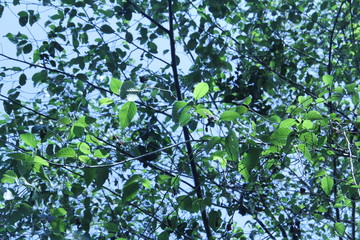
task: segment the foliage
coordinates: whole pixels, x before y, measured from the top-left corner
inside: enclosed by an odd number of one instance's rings
[[[359,1],[306,1],[250,0],[246,1],[130,0],[44,0],[40,2],[14,1],[0,1],[1,24],[7,24],[5,14],[15,13],[19,26],[4,36],[17,48],[11,53],[0,53],[1,59],[6,61],[1,70],[3,113],[0,122],[1,139],[0,190],[0,239],[7,239],[167,239],[359,239],[359,166],[360,147],[359,135],[360,119],[357,112],[359,101],[360,45]],[[26,91],[34,87],[37,93],[30,97]]]

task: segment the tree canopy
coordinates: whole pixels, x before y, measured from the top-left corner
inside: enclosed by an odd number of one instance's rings
[[[360,119],[358,115],[360,71],[360,6],[358,1],[260,0],[193,1],[185,0],[53,0],[32,1],[0,1],[0,25],[11,24],[12,28],[2,39],[14,47],[12,52],[1,50],[0,95],[4,110],[0,118],[0,201],[0,239],[294,239],[359,239],[360,225],[360,146],[359,135]],[[17,21],[9,23],[8,16],[16,17]]]

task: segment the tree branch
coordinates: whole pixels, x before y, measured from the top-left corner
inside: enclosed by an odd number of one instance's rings
[[[174,29],[173,24],[172,0],[168,0],[169,22],[169,33],[171,53],[171,64],[178,101],[182,101],[181,88],[179,83],[179,79],[177,67],[177,61],[175,45]],[[187,126],[183,126],[184,137],[186,142],[187,153],[190,163],[192,173],[194,180],[196,194],[199,199],[202,199],[203,197],[200,180],[199,179],[199,175],[197,169],[194,155],[192,147],[190,143],[190,134],[189,130]],[[205,231],[208,239],[212,239],[212,232],[209,223],[208,217],[206,211],[205,206],[201,212],[202,220],[204,225]]]

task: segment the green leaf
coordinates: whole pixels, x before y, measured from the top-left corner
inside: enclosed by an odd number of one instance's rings
[[[189,112],[183,111],[182,111],[180,115],[179,122],[180,126],[185,126],[191,119],[191,114],[187,113]]]
[[[78,147],[81,152],[85,154],[91,154],[91,150],[90,146],[86,143],[84,142],[80,142],[79,144],[78,142]]]
[[[135,88],[135,84],[131,81],[126,81],[121,85],[120,94],[121,99],[126,99],[129,94],[133,94],[134,90],[136,90]]]
[[[322,120],[323,118],[319,112],[314,110],[309,111],[305,116],[304,119],[313,120]]]
[[[127,127],[128,126],[135,115],[137,111],[137,108],[135,103],[130,101],[128,102],[126,102],[121,108],[119,113],[120,125],[122,128],[123,129]]]
[[[85,82],[89,79],[88,78],[85,74],[80,73],[76,75],[76,78],[84,82]]]
[[[49,163],[45,160],[42,158],[38,156],[35,156],[34,161],[34,163],[37,163],[41,165],[48,166],[49,166]]]
[[[287,128],[291,127],[297,123],[295,119],[290,118],[288,119],[287,119],[281,122],[279,128]]]
[[[123,189],[122,200],[125,202],[130,201],[135,198],[137,193],[138,193],[140,186],[141,185],[137,182],[132,182],[132,183],[125,185],[125,187]]]
[[[309,150],[306,146],[305,144],[300,144],[297,146],[298,148],[303,154],[305,158],[311,161],[312,159],[311,154]]]
[[[273,144],[277,145],[282,146],[286,145],[287,138],[288,136],[292,131],[291,129],[287,128],[278,128],[275,132],[271,134],[270,139]]]
[[[332,178],[328,176],[324,176],[321,181],[321,186],[324,191],[327,195],[330,195],[334,184],[334,180]]]
[[[233,130],[230,130],[226,138],[225,139],[225,148],[230,160],[237,161],[239,156],[239,140],[236,134]]]
[[[191,212],[193,212],[193,201],[191,197],[187,195],[182,195],[177,198],[177,201],[179,204],[180,209]]]
[[[201,98],[207,94],[209,90],[209,87],[207,83],[203,82],[199,83],[195,86],[193,93],[194,99],[197,100]]]
[[[94,168],[86,168],[82,171],[84,171],[84,178],[86,186],[88,186],[93,182],[96,177],[96,169]]]
[[[114,33],[115,31],[108,25],[106,24],[102,26],[101,25],[100,29],[103,33],[108,34]]]
[[[133,37],[131,33],[130,32],[126,32],[125,36],[125,40],[129,43],[132,43],[133,41]]]
[[[229,111],[231,110],[223,112],[220,116],[220,120],[225,121],[232,121],[240,117],[240,114],[234,111]]]
[[[253,146],[251,146],[249,150],[247,152],[245,157],[244,157],[242,161],[250,174],[251,170],[257,167],[259,167],[260,159],[260,157],[262,150],[261,148]]]
[[[334,227],[336,231],[339,236],[344,237],[345,235],[345,225],[341,222],[336,222],[334,225]]]
[[[7,183],[12,184],[16,182],[17,182],[18,178],[17,174],[12,170],[6,170],[5,174],[3,174],[3,176],[1,180],[2,183]]]
[[[55,157],[76,157],[76,153],[74,149],[69,147],[64,147],[66,148],[63,148],[56,152]]]
[[[104,225],[105,229],[109,231],[110,232],[114,232],[114,233],[119,231],[119,227],[118,224],[116,224],[111,222],[109,223],[105,223]]]
[[[178,123],[180,118],[181,113],[180,110],[181,109],[183,109],[187,104],[186,102],[182,101],[178,101],[174,103],[172,111],[172,118],[175,123]]]
[[[150,53],[154,53],[154,54],[158,53],[157,49],[157,45],[153,42],[152,41],[147,43],[149,50]]]
[[[119,79],[113,78],[111,78],[110,85],[110,89],[114,94],[119,95],[120,93],[120,89],[122,85],[122,83]]]
[[[36,147],[38,142],[37,141],[34,135],[30,133],[24,133],[26,134],[21,134],[20,137],[24,142],[26,144],[34,148]]]
[[[159,235],[157,239],[160,240],[169,240],[170,238],[170,234],[168,230],[166,230],[161,233]]]
[[[324,75],[323,74],[322,79],[326,86],[327,85],[331,85],[333,82],[333,76],[329,75]]]
[[[26,44],[23,48],[23,53],[26,54],[30,53],[32,50],[32,44]]]
[[[64,117],[60,119],[59,122],[59,123],[67,125],[68,124],[72,123],[71,119],[66,117]]]
[[[108,151],[109,150],[103,149],[99,149],[101,150],[95,150],[94,155],[94,157],[99,158],[105,158],[109,156],[110,155]]]
[[[103,99],[99,99],[99,104],[102,105],[106,105],[111,104],[115,101],[114,100],[107,98],[101,98]]]
[[[25,85],[27,80],[27,76],[25,74],[21,74],[19,78],[19,83],[22,87],[23,86]]]
[[[71,132],[73,133],[73,137],[72,135],[71,138],[75,137],[79,138],[83,136],[85,131],[85,129],[83,125],[78,123],[75,123],[71,128]]]
[[[208,215],[209,217],[209,224],[211,228],[215,231],[221,226],[222,221],[221,216],[221,212],[219,211],[211,210]]]
[[[63,208],[58,208],[53,211],[53,215],[57,217],[65,216],[67,213],[67,211]]]
[[[102,187],[104,183],[105,183],[108,178],[110,173],[109,168],[103,167],[101,168],[96,168],[96,174],[95,183],[97,187]]]
[[[247,168],[244,163],[240,162],[239,161],[238,167],[238,171],[244,178],[246,182],[249,182],[251,176]]]
[[[0,18],[1,18],[4,10],[4,6],[0,4]]]
[[[151,184],[149,180],[145,179],[141,179],[141,181],[142,185],[148,189],[151,189]]]

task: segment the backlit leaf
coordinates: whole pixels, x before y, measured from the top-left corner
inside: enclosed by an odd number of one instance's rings
[[[37,141],[34,135],[30,133],[24,133],[26,134],[21,134],[20,137],[24,142],[26,144],[34,148],[37,146]]]
[[[76,153],[74,149],[69,147],[64,147],[66,148],[63,148],[56,152],[55,157],[76,157]]]
[[[197,100],[201,98],[206,95],[209,90],[209,87],[207,83],[203,82],[199,83],[195,86],[193,93],[194,99]]]
[[[327,195],[330,195],[333,187],[334,185],[334,180],[330,177],[328,176],[324,176],[321,180],[321,186],[324,191]]]
[[[123,129],[127,127],[128,126],[135,115],[137,111],[137,108],[135,103],[131,101],[127,102],[121,107],[119,114],[120,124],[120,125]]]

